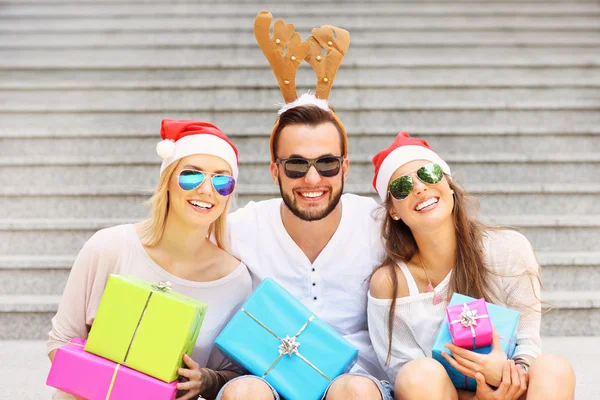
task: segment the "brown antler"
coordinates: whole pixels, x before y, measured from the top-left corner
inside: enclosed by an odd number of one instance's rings
[[[302,42],[299,33],[294,31],[294,25],[290,24],[286,24],[281,20],[277,20],[274,25],[274,37],[270,38],[270,28],[273,17],[272,14],[266,11],[262,11],[257,15],[254,25],[254,30],[256,39],[263,53],[267,59],[274,73],[286,103],[290,103],[298,98],[296,87],[296,74],[301,62],[309,52],[310,46],[307,42]],[[283,53],[287,47],[287,53]]]
[[[340,64],[348,50],[350,42],[350,36],[349,32],[343,29],[327,25],[312,30],[312,35],[307,40],[310,45],[310,51],[305,59],[315,71],[317,75],[317,80],[316,97],[322,99],[328,99],[332,84]],[[322,49],[325,49],[326,55],[322,55]]]

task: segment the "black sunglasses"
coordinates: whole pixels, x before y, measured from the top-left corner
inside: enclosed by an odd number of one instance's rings
[[[303,178],[308,172],[311,166],[314,166],[318,173],[323,177],[331,178],[339,174],[344,157],[342,156],[333,156],[328,155],[313,159],[309,159],[298,157],[294,157],[286,159],[276,159],[276,164],[283,165],[285,173],[288,178],[295,179]]]

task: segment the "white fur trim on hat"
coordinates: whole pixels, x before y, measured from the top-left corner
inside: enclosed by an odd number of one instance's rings
[[[377,191],[382,201],[385,202],[387,195],[389,182],[391,178],[397,169],[404,164],[416,160],[425,160],[436,163],[440,166],[445,174],[450,175],[450,169],[446,162],[434,152],[426,147],[413,145],[407,145],[398,148],[389,153],[382,163],[379,169],[376,181],[376,185]]]
[[[197,154],[207,154],[219,157],[226,161],[230,166],[232,171],[232,175],[237,181],[238,171],[238,161],[235,152],[229,143],[215,135],[209,134],[194,134],[182,138],[174,142],[175,148],[170,157],[164,158],[160,170],[161,174],[169,165],[178,160],[187,156]]]
[[[278,114],[280,115],[289,110],[293,108],[305,105],[314,105],[326,111],[330,111],[329,105],[327,100],[318,98],[313,94],[309,93],[305,93],[299,97],[299,98],[292,102],[288,103],[284,105],[279,109]]]

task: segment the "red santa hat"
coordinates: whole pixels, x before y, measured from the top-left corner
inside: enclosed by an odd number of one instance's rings
[[[387,196],[389,181],[397,169],[404,164],[416,160],[426,160],[438,164],[446,175],[451,175],[450,168],[442,158],[430,148],[428,144],[425,140],[411,137],[405,132],[401,132],[397,136],[393,143],[387,148],[381,151],[374,156],[372,160],[375,167],[373,186],[381,198],[382,202],[385,202]]]
[[[213,155],[222,158],[230,165],[234,179],[237,179],[238,173],[238,152],[236,148],[222,131],[212,124],[200,121],[188,120],[179,120],[163,119],[161,126],[161,136],[164,140],[157,144],[156,151],[163,159],[160,171],[161,174],[169,165],[178,160],[187,156],[195,154],[204,154]]]

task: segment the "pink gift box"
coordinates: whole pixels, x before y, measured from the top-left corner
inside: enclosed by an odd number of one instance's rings
[[[175,399],[177,381],[166,383],[137,371],[84,351],[85,340],[76,338],[69,343],[57,349],[46,384],[76,396],[89,400],[129,400],[133,399],[158,400],[171,400]],[[110,396],[107,395],[110,388]]]
[[[449,323],[449,329],[453,344],[459,347],[471,350],[491,345],[493,333],[492,323],[488,314],[487,306],[483,298],[470,302],[449,306],[446,310]]]

